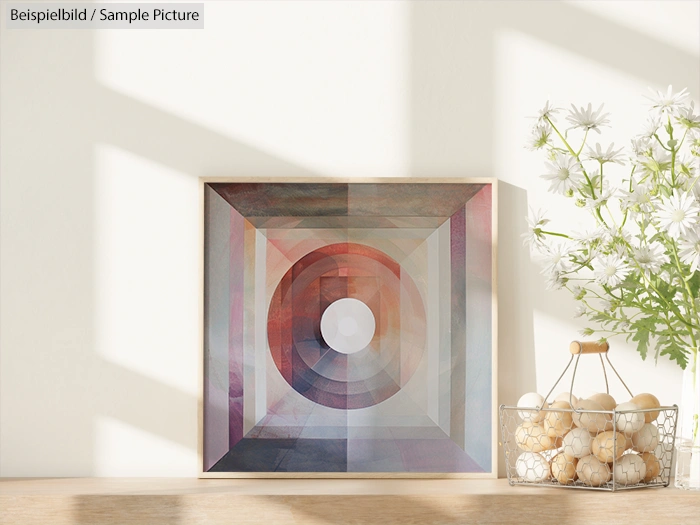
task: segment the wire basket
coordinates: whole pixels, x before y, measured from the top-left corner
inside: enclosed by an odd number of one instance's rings
[[[623,410],[624,406],[619,405],[611,410],[586,409],[587,400],[576,402],[572,393],[579,359],[582,354],[598,354],[603,369],[608,397],[609,391],[605,360],[630,395],[634,397],[608,358],[609,344],[590,342],[582,343],[574,341],[571,345],[571,359],[561,375],[544,399],[542,406],[528,408],[501,405],[499,411],[503,447],[509,484],[560,487],[612,491],[651,487],[666,487],[670,483],[678,410],[677,405],[640,409]],[[551,404],[547,400],[576,358],[569,393]]]

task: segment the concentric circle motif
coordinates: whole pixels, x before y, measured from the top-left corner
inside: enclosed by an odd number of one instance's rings
[[[376,325],[374,316],[370,308],[360,300],[352,298],[342,298],[331,304],[323,313],[320,324],[320,329],[323,340],[335,351],[345,354],[351,354],[363,350],[371,341],[374,336]]]
[[[272,296],[268,317],[268,341],[273,359],[280,373],[292,388],[310,400],[332,408],[353,409],[368,407],[386,400],[398,392],[412,376],[421,360],[425,344],[425,311],[419,291],[412,279],[395,260],[375,248],[355,243],[340,243],[326,246],[309,253],[297,261],[282,278]]]

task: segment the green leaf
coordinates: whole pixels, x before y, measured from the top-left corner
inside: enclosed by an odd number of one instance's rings
[[[637,350],[640,354],[643,360],[645,360],[647,356],[649,344],[650,336],[656,332],[656,326],[659,322],[658,318],[652,316],[644,318],[641,318],[634,321],[631,326],[631,331],[637,332],[633,335],[632,340],[637,342]]]
[[[680,367],[684,370],[688,363],[688,350],[685,348],[677,344],[674,339],[670,339],[665,342],[667,344],[661,349],[660,355],[668,355],[670,360],[677,362]]]

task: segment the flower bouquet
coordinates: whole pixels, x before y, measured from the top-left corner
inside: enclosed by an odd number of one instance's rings
[[[685,89],[675,94],[670,85],[667,92],[654,92],[647,124],[643,131],[631,140],[629,149],[592,144],[591,137],[601,135],[601,128],[610,125],[609,114],[602,108],[572,106],[565,118],[559,118],[562,110],[547,103],[537,116],[528,145],[528,149],[544,151],[546,171],[541,177],[549,182],[549,190],[571,199],[572,204],[590,213],[590,228],[582,232],[559,232],[541,212],[531,211],[525,241],[542,265],[549,289],[569,289],[577,302],[576,317],[587,317],[592,324],[581,332],[585,337],[598,333],[604,339],[613,336],[623,336],[635,343],[643,360],[651,353],[674,360],[684,371],[683,397],[681,409],[681,436],[695,454],[690,460],[685,483],[700,488],[700,434],[698,430],[698,415],[700,407],[700,367],[698,363],[698,345],[700,341],[700,206],[700,119]]]

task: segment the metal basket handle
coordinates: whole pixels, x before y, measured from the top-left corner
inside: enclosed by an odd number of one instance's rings
[[[572,341],[569,348],[571,355],[570,361],[562,373],[552,387],[544,399],[542,408],[547,407],[547,400],[563,377],[566,373],[575,357],[576,361],[574,367],[569,394],[570,394],[569,403],[573,408],[573,389],[579,358],[584,354],[598,354],[603,371],[606,387],[606,393],[609,393],[609,387],[605,365],[602,355],[605,354],[605,359],[610,367],[631,397],[634,397],[632,393],[623,380],[610,361],[608,354],[610,346],[607,341],[602,342],[592,341],[583,342],[577,341]],[[574,408],[576,412],[578,409]]]

